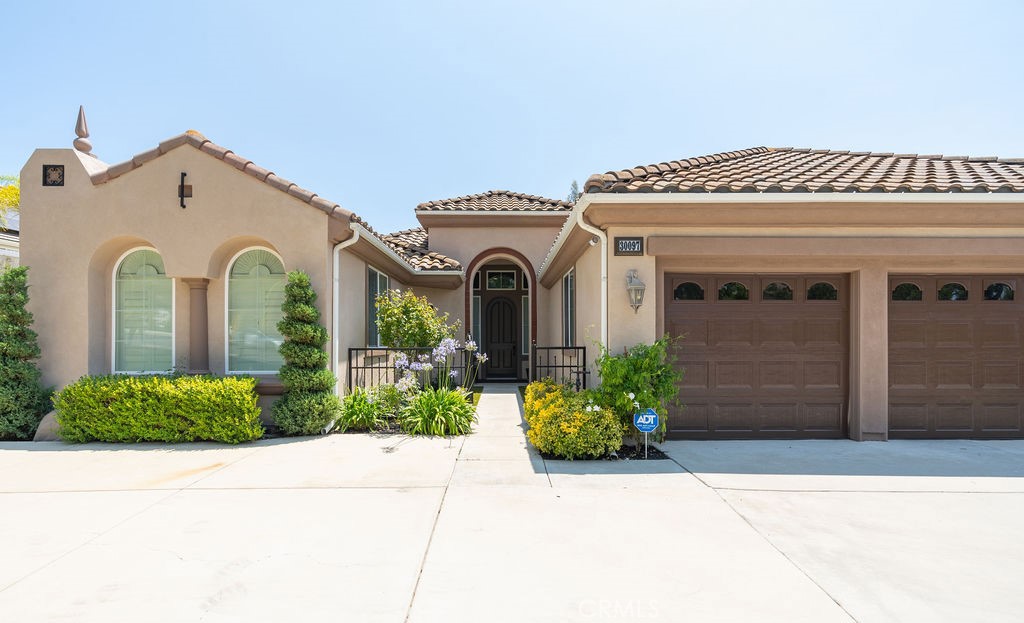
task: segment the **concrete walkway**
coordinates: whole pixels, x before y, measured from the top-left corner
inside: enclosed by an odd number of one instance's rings
[[[300,440],[267,440],[240,447],[215,445],[0,444],[0,528],[7,537],[0,560],[0,621],[413,621],[909,621],[1018,620],[1023,609],[1024,545],[1019,526],[1024,510],[1024,444],[1017,442],[729,442],[671,442],[664,445],[673,461],[597,462],[544,461],[525,441],[515,386],[487,385],[473,436],[435,440],[400,436],[338,435]]]

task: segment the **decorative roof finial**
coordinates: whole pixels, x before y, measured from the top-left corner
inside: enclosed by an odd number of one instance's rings
[[[77,137],[73,143],[74,147],[79,151],[88,154],[92,149],[92,144],[88,139],[89,133],[83,106],[80,106],[78,117],[75,129]]]

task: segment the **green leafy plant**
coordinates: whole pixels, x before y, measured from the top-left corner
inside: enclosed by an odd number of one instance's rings
[[[375,302],[377,313],[377,321],[381,344],[385,346],[396,348],[435,347],[443,340],[454,336],[459,324],[447,325],[448,314],[440,315],[426,297],[417,296],[410,289],[402,292],[392,290],[378,295]]]
[[[599,405],[599,394],[592,390],[577,393],[570,388],[554,384],[549,379],[532,383],[527,387],[524,409],[529,427],[527,434],[530,441],[540,452],[568,460],[600,458],[619,449],[622,445],[623,429],[615,413]]]
[[[338,432],[345,432],[349,430],[364,431],[376,430],[383,427],[386,423],[387,406],[376,400],[373,392],[357,387],[341,400],[341,414],[338,420]]]
[[[19,177],[10,175],[0,175],[0,226],[7,226],[6,216],[9,211],[18,211],[20,204],[20,190]]]
[[[65,441],[76,443],[95,441],[126,443],[156,441],[173,443],[205,440],[229,443],[237,443],[258,439],[264,432],[259,419],[255,379],[247,377],[169,376],[140,376],[113,375],[84,377],[57,393],[53,400],[57,411],[58,433]]]
[[[286,435],[310,435],[319,433],[337,419],[342,405],[334,391],[337,377],[327,368],[328,356],[323,347],[328,339],[327,331],[319,322],[319,312],[315,305],[317,296],[311,285],[309,276],[301,271],[288,272],[288,280],[285,290],[285,302],[281,305],[285,316],[277,325],[278,330],[285,339],[279,350],[285,362],[278,373],[284,388],[284,394],[273,406],[274,420]]]
[[[398,421],[403,431],[412,435],[442,436],[467,434],[471,431],[472,423],[476,421],[475,408],[466,398],[466,393],[460,388],[453,389],[428,387],[411,396],[399,413]]]
[[[36,333],[30,328],[33,321],[33,315],[25,309],[28,301],[27,267],[8,268],[0,274],[0,440],[25,440],[33,437],[43,416],[50,410],[50,390],[40,384],[41,373],[36,364],[40,354]]]
[[[614,412],[619,418],[623,428],[637,444],[641,443],[642,435],[633,425],[633,414],[651,407],[660,415],[660,429],[653,434],[653,441],[664,440],[668,405],[677,403],[678,385],[682,379],[682,372],[676,368],[670,350],[673,340],[666,335],[651,344],[638,344],[622,355],[614,355],[602,347],[597,363],[601,383],[597,391],[599,403]]]

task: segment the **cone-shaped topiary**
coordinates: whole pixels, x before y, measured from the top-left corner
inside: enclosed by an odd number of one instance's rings
[[[285,340],[279,350],[285,362],[279,373],[285,393],[273,406],[274,420],[286,435],[316,435],[337,418],[341,407],[340,401],[334,392],[336,377],[327,369],[328,355],[322,348],[329,338],[325,328],[319,324],[319,313],[315,305],[316,297],[308,275],[301,271],[288,272],[288,282],[285,289],[286,299],[282,306],[284,317],[276,326]]]
[[[32,439],[42,418],[50,408],[50,390],[44,388],[40,383],[41,374],[36,364],[40,354],[36,333],[30,329],[33,317],[26,309],[28,298],[27,267],[15,267],[0,273],[0,440],[21,439]]]

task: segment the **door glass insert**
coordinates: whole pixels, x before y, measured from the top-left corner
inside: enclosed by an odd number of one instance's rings
[[[698,284],[694,282],[684,282],[676,287],[674,290],[673,297],[674,300],[704,300],[704,289]]]
[[[913,283],[901,283],[895,287],[892,293],[892,301],[921,301],[923,298],[923,293],[920,287]]]
[[[718,296],[718,300],[739,301],[749,300],[749,290],[744,284],[737,282],[729,282],[722,285],[719,289]]]
[[[824,300],[833,301],[838,300],[838,293],[837,288],[830,283],[826,282],[819,282],[809,286],[807,293],[807,300]]]
[[[966,301],[968,298],[968,291],[966,287],[959,283],[953,282],[943,285],[938,291],[938,300],[943,301]]]
[[[762,300],[767,300],[786,301],[793,300],[793,293],[792,289],[787,283],[781,282],[772,282],[765,287],[762,293]]]
[[[984,300],[1001,301],[1014,301],[1014,289],[1008,284],[999,282],[990,284],[984,291]]]

